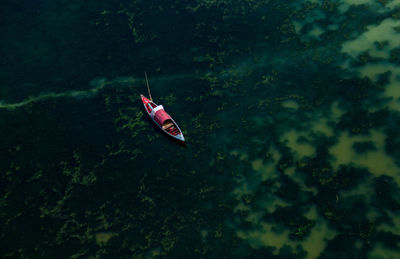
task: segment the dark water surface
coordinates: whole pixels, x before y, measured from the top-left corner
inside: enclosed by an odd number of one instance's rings
[[[1,3],[0,13],[0,258],[7,258],[219,258],[400,258],[400,0],[255,1],[250,0],[196,1],[127,0],[116,1],[31,1]],[[183,129],[187,142],[186,147],[175,144],[159,132],[145,115],[138,95],[145,92],[144,71],[148,72],[154,100],[163,105]]]

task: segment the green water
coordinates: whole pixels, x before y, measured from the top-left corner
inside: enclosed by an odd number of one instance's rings
[[[0,258],[234,258],[400,258],[400,0],[256,1],[223,0],[171,1],[35,1],[31,0],[17,3],[1,3],[0,18]],[[188,145],[182,147],[161,134],[144,112],[139,96],[146,93],[144,71],[148,72],[153,97],[157,103],[162,104],[183,130]]]

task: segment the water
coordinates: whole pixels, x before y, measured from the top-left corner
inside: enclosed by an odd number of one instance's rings
[[[152,258],[156,257],[251,258],[398,258],[400,254],[400,152],[399,122],[400,118],[400,31],[400,1],[310,1],[190,1],[44,1],[4,4],[1,9],[0,72],[0,166],[1,170],[0,207],[0,253],[2,258],[22,257],[31,258]],[[148,72],[153,98],[169,112],[181,127],[187,140],[186,147],[178,145],[161,134],[144,113],[139,95],[146,92],[144,71]]]

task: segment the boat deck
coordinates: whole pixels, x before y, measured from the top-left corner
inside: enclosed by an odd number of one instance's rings
[[[180,134],[180,132],[178,128],[173,124],[172,125],[166,128],[165,130],[172,135],[176,136],[176,135]]]

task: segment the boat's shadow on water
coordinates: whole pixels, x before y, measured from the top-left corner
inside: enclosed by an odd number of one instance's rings
[[[154,128],[156,132],[154,133],[157,134],[161,134],[170,141],[177,144],[178,145],[182,147],[187,148],[187,146],[186,142],[183,142],[174,138],[173,138],[163,131],[157,126],[156,126],[154,122],[147,114],[143,105],[141,109],[145,116],[146,121],[149,125],[150,126]]]

